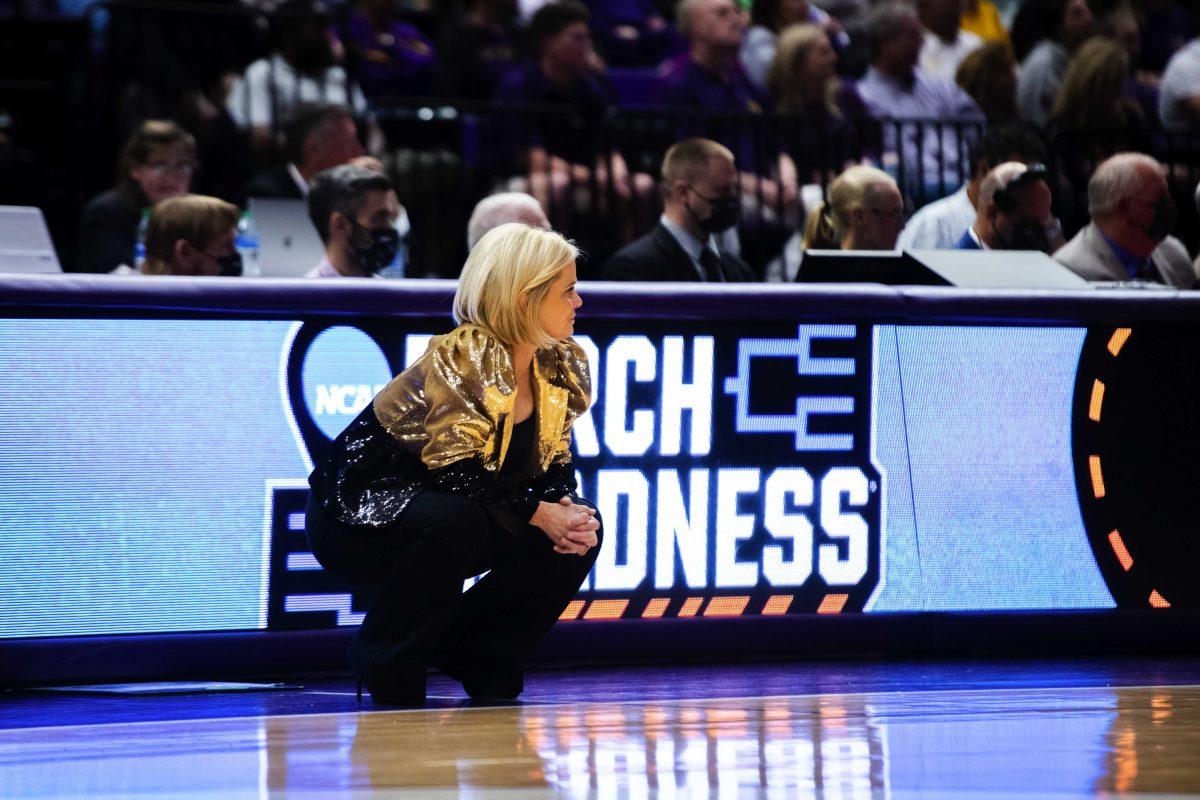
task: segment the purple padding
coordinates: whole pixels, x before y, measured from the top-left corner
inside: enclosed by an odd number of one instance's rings
[[[863,284],[812,285],[756,284],[727,285],[587,282],[579,287],[585,302],[581,316],[600,318],[712,319],[863,318],[881,322],[931,322],[1071,323],[1188,320],[1200,319],[1200,294],[1180,291],[1076,290],[970,290],[953,288],[891,287]],[[98,312],[207,313],[290,318],[312,314],[394,316],[449,314],[456,283],[448,280],[410,280],[402,281],[151,277],[66,274],[66,275],[0,275],[0,309],[25,315],[40,309],[73,309],[79,317]]]

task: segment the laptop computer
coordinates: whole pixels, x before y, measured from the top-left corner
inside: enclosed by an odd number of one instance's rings
[[[41,210],[34,207],[0,206],[0,273],[61,273],[62,269]]]
[[[308,215],[307,203],[303,200],[288,199],[249,198],[248,209],[252,214],[259,237],[259,266],[261,275],[279,277],[302,277],[316,266],[324,256],[324,247]]]

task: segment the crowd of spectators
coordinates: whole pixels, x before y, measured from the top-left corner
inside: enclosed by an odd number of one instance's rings
[[[1147,180],[1148,161],[1127,154],[1162,152],[1166,135],[1200,132],[1200,25],[1184,0],[875,0],[466,0],[439,4],[386,0],[287,0],[252,7],[269,24],[263,46],[242,60],[221,52],[174,89],[147,78],[129,90],[175,119],[149,118],[122,100],[117,121],[127,138],[112,188],[88,200],[80,218],[76,269],[93,273],[135,268],[158,273],[234,274],[226,218],[250,197],[304,198],[327,253],[312,275],[370,275],[397,246],[398,220],[421,215],[423,196],[410,188],[413,141],[396,110],[420,102],[458,103],[475,114],[511,111],[477,143],[484,157],[454,154],[461,175],[479,163],[498,164],[476,197],[505,192],[504,210],[608,240],[602,274],[613,278],[735,280],[788,276],[769,264],[785,255],[788,236],[814,247],[1010,247],[1016,242],[1053,253],[1061,243],[1076,261],[1083,239],[1119,247],[1125,276],[1183,285],[1176,249],[1161,259],[1163,210],[1142,227],[1145,241],[1105,232],[1114,197],[1096,197]],[[661,116],[659,150],[630,148],[612,121],[630,107]],[[1146,189],[1120,214],[1126,225],[1154,202]],[[160,41],[163,75],[181,72]],[[205,222],[180,227],[189,209]],[[1112,163],[1123,178],[1098,180]],[[245,145],[246,158],[233,154],[230,140]],[[231,30],[252,17],[228,15]]]

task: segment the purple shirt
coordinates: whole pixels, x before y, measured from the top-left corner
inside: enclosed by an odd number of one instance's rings
[[[772,110],[772,102],[768,95],[752,83],[737,63],[724,75],[714,74],[689,57],[671,66],[660,83],[659,99],[663,106],[717,112],[735,112],[752,115]],[[734,153],[739,169],[766,175],[772,172],[782,146],[776,131],[766,129],[752,119],[704,119],[703,115],[681,118],[677,138],[703,136],[720,142]]]
[[[392,20],[384,31],[378,31],[358,10],[352,10],[341,32],[342,37],[351,55],[356,61],[357,77],[364,92],[369,96],[388,95],[430,95],[434,93],[433,83],[436,65],[436,54],[430,41],[414,27],[400,20]]]
[[[591,13],[589,26],[596,37],[608,63],[614,66],[655,66],[686,48],[686,42],[673,26],[667,25],[659,30],[652,30],[646,20],[655,17],[662,19],[662,14],[652,0],[584,0]],[[627,26],[638,30],[637,39],[627,39],[617,36],[616,29],[621,26]]]

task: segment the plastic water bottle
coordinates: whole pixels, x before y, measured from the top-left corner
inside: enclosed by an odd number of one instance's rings
[[[140,272],[146,255],[146,249],[145,244],[148,224],[151,213],[151,208],[144,208],[142,213],[137,232],[135,247],[133,270]]]
[[[260,246],[260,239],[252,215],[249,211],[244,211],[241,216],[237,225],[236,248],[242,258],[243,266],[243,277],[257,277],[261,275],[259,262]]]

